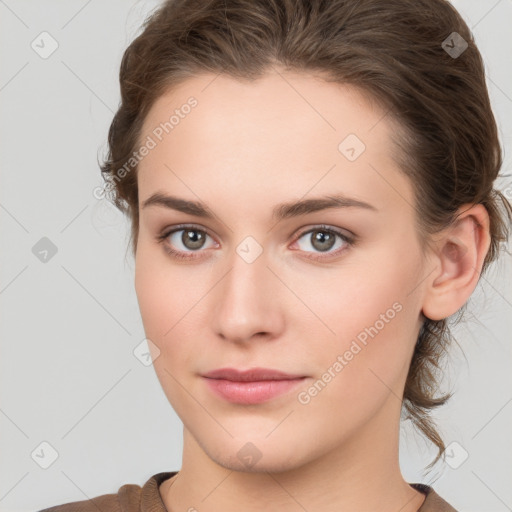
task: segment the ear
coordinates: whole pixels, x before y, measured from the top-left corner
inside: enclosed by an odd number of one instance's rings
[[[460,309],[467,301],[476,287],[481,271],[484,260],[490,246],[489,217],[487,210],[482,204],[465,204],[458,210],[458,214],[453,224],[436,236],[434,255],[432,261],[436,269],[428,277],[422,310],[423,315],[432,320],[440,320],[448,317]]]

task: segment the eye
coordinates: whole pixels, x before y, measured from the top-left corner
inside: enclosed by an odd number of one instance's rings
[[[191,259],[199,257],[192,253],[198,252],[202,249],[205,249],[205,242],[207,238],[211,238],[207,232],[194,226],[188,225],[186,226],[178,226],[157,236],[157,241],[163,244],[165,250],[175,258],[180,259]]]
[[[213,239],[207,232],[192,225],[180,225],[157,236],[157,241],[163,245],[166,252],[176,259],[180,259],[189,260],[201,257],[202,249],[209,248],[205,244],[208,238]],[[313,248],[313,252],[317,251],[320,255],[308,257],[317,260],[335,257],[355,243],[355,237],[347,235],[334,228],[322,225],[301,233],[295,243],[296,245],[302,239],[306,240],[303,246],[298,248],[303,252],[312,252],[307,249]],[[209,247],[215,247],[219,245],[215,242]]]
[[[302,233],[297,240],[296,244],[303,238],[305,242],[300,250],[307,252],[312,252],[307,249],[313,248],[313,252],[325,253],[327,255],[313,256],[311,257],[318,260],[331,257],[336,256],[354,244],[355,239],[333,228],[321,225]]]

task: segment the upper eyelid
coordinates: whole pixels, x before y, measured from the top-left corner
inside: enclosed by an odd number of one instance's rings
[[[171,227],[170,226],[168,230],[164,228],[161,232],[161,237],[167,237],[176,232],[188,229],[194,230],[201,231],[205,233],[212,238],[215,239],[215,238],[209,230],[203,227],[198,226],[193,224],[185,224],[183,225],[178,225]]]
[[[320,230],[331,231],[335,233],[335,234],[342,235],[346,237],[351,239],[355,239],[356,235],[350,231],[344,228],[340,228],[323,224],[315,224],[300,230],[296,236],[297,237],[302,237],[303,235],[315,230],[322,231]]]

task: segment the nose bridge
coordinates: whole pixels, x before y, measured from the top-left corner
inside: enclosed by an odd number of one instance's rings
[[[268,261],[267,254],[261,245],[254,241],[242,241],[235,249],[230,262],[230,271],[226,278],[225,284],[223,292],[226,300],[231,303],[231,312],[235,311],[238,307],[241,313],[247,307],[256,308],[263,304],[262,298],[266,296],[268,299],[269,291],[269,279],[272,275],[267,267]]]
[[[282,286],[267,266],[269,262],[268,255],[261,245],[252,237],[246,237],[234,250],[229,262],[229,270],[222,280],[216,299],[217,304],[214,321],[217,332],[226,338],[242,340],[248,340],[254,333],[273,333],[278,328],[279,308],[277,298],[278,294],[277,287]]]

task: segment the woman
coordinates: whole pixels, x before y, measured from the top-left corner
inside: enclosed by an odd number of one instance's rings
[[[498,256],[499,243],[507,238],[512,208],[493,186],[503,160],[486,86],[482,60],[468,27],[451,5],[443,0],[293,0],[178,0],[165,2],[144,24],[144,29],[123,54],[120,77],[122,101],[109,132],[109,154],[101,168],[115,204],[131,218],[135,288],[154,366],[166,396],[184,424],[183,464],[179,471],[155,474],[142,486],[127,484],[116,493],[45,509],[52,512],[100,510],[202,511],[323,510],[427,512],[456,510],[428,485],[404,481],[397,458],[401,412],[439,449],[433,466],[444,454],[445,446],[428,412],[446,402],[451,395],[436,396],[437,371],[450,339],[446,319],[463,310],[484,271]]]

